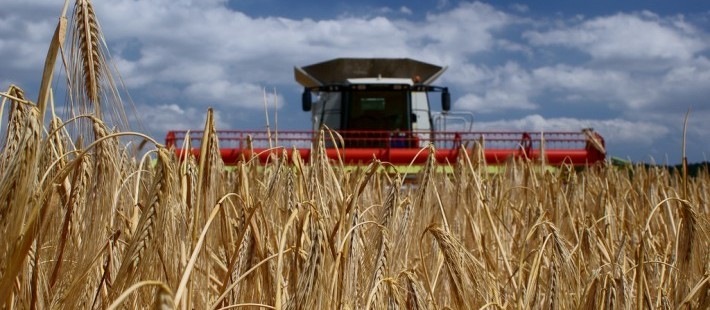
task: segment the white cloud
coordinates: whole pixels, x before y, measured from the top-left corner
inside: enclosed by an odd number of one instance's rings
[[[189,85],[185,90],[185,94],[194,102],[199,103],[199,105],[216,105],[226,109],[232,109],[232,112],[239,112],[242,108],[259,109],[263,108],[265,100],[269,108],[273,108],[275,99],[279,107],[283,105],[285,100],[278,92],[275,98],[272,90],[266,90],[262,87],[254,84],[244,83],[235,84],[225,80],[213,82],[199,82]]]
[[[528,5],[517,3],[515,3],[508,6],[511,8],[511,9],[520,13],[525,13],[529,11],[529,9]]]
[[[498,89],[489,91],[482,96],[471,93],[467,94],[456,100],[454,107],[457,109],[473,111],[483,114],[508,110],[534,110],[537,106],[537,105],[529,101],[527,97],[519,93],[513,93]]]
[[[143,105],[136,107],[141,117],[141,123],[149,132],[159,132],[164,133],[170,130],[185,130],[199,128],[204,124],[204,116],[206,111],[198,111],[194,108],[184,109],[175,104],[163,104],[153,106],[147,105]],[[154,137],[158,139],[163,137]]]
[[[532,49],[525,45],[521,44],[505,39],[500,39],[495,42],[497,48],[506,51],[515,52],[519,52],[523,54],[528,57],[533,57]]]
[[[425,48],[437,48],[438,52],[448,53],[455,57],[460,57],[491,49],[495,41],[492,32],[500,29],[512,22],[512,17],[486,4],[477,2],[473,3],[463,3],[458,7],[440,14],[428,14],[424,24],[420,23],[413,25],[410,36],[421,39]]]
[[[550,67],[544,67],[538,68],[533,71],[533,75],[543,84],[551,88],[568,89],[579,90],[587,92],[608,92],[612,89],[616,88],[615,85],[619,85],[619,87],[623,87],[629,79],[629,76],[623,72],[608,70],[599,70],[580,67],[574,67],[566,65],[557,65]]]
[[[655,61],[662,60],[687,60],[693,58],[696,53],[709,47],[699,36],[696,29],[690,25],[680,20],[667,21],[647,12],[639,14],[630,14],[620,13],[615,15],[599,17],[584,21],[574,26],[544,31],[530,31],[523,34],[524,38],[528,39],[531,44],[540,46],[555,45],[571,47],[588,54],[596,59],[618,59]]]
[[[207,107],[199,107],[191,106],[187,107],[172,103],[171,104],[149,105],[141,105],[136,108],[141,118],[140,124],[146,131],[156,133],[161,133],[152,137],[160,141],[168,131],[175,130],[202,130],[206,121]],[[222,129],[231,129],[230,123],[235,120],[230,113],[230,109],[226,108],[213,107],[215,127],[219,130]]]
[[[252,18],[240,12],[229,11],[213,3],[204,6],[199,2],[183,2],[176,5],[163,6],[146,2],[118,1],[109,7],[104,6],[99,11],[104,31],[116,41],[140,40],[140,57],[135,60],[120,58],[117,63],[130,87],[155,87],[159,84],[175,83],[183,87],[188,99],[201,101],[197,105],[203,105],[208,101],[216,104],[259,108],[261,104],[261,87],[254,83],[261,80],[266,85],[293,83],[291,74],[274,74],[289,70],[295,64],[305,64],[334,57],[410,57],[441,64],[460,61],[469,55],[498,46],[490,32],[505,26],[510,21],[510,17],[483,3],[468,3],[439,14],[428,14],[426,21],[416,22],[379,17],[363,18],[353,16],[328,20],[296,20],[276,17]],[[505,94],[490,94],[483,100],[492,101]],[[522,48],[510,42],[505,45],[510,49]],[[511,104],[525,97],[509,98]],[[131,15],[131,23],[124,23],[127,15]]]
[[[710,111],[710,102],[707,101],[710,96],[710,88],[706,87],[710,84],[710,60],[704,57],[700,57],[691,62],[674,67],[661,77],[657,86],[659,90],[659,95],[654,102],[654,107],[659,107],[671,105],[679,107],[684,109],[691,106],[698,110],[705,110]]]
[[[102,28],[126,80],[135,82],[134,86],[144,85],[148,80],[184,82],[196,78],[217,80],[227,78],[240,82],[251,81],[268,81],[274,83],[292,83],[291,74],[274,74],[289,69],[295,64],[305,64],[334,57],[411,57],[444,64],[461,60],[470,55],[493,48],[495,43],[491,32],[508,24],[511,17],[484,3],[465,3],[437,14],[428,13],[425,21],[412,21],[382,17],[348,17],[336,19],[315,20],[307,19],[299,20],[277,17],[254,18],[225,7],[225,1],[140,1],[118,0],[110,3],[96,2],[94,7]],[[25,55],[32,51],[28,66],[41,60],[46,50],[28,42],[27,38],[38,34],[36,43],[48,44],[56,19],[51,18],[39,21],[18,18],[12,29],[27,29],[0,40],[0,48],[11,47]],[[137,48],[133,57],[123,57],[127,41],[136,42]],[[52,5],[44,4],[45,11],[60,10]],[[400,7],[402,13],[412,12],[408,7]],[[10,54],[16,60],[20,54]],[[34,32],[30,28],[41,28]]]
[[[684,110],[691,106],[701,110],[710,109],[710,104],[704,98],[710,97],[710,89],[702,85],[710,85],[710,60],[700,57],[661,73],[639,73],[614,69],[606,67],[560,65],[544,66],[536,68],[525,68],[517,63],[509,62],[504,65],[492,68],[467,64],[453,71],[444,77],[444,82],[455,85],[467,91],[456,100],[455,108],[473,111],[480,114],[519,110],[537,110],[542,109],[537,100],[547,100],[564,101],[572,107],[579,106],[596,105],[602,109],[615,110],[628,116],[651,116],[655,113],[666,114],[670,110]]]
[[[606,106],[620,108],[619,104],[625,105],[629,108],[642,108],[650,103],[656,95],[656,89],[646,87],[647,79],[634,76],[624,71],[618,71],[602,68],[597,69],[564,65],[557,65],[549,67],[543,67],[533,70],[533,78],[537,84],[536,88],[542,91],[565,93],[581,102],[604,102]]]
[[[0,54],[3,60],[0,65],[0,69],[7,67],[16,70],[31,70],[35,68],[38,63],[42,63],[46,55],[51,37],[57,24],[57,21],[43,20],[32,23],[20,16],[12,14],[4,15],[0,13]]]
[[[470,92],[463,95],[456,101],[454,106],[458,109],[474,111],[478,113],[489,113],[510,110],[532,110],[537,108],[537,104],[530,100],[540,91],[535,88],[535,81],[529,72],[518,64],[513,62],[509,62],[504,65],[492,69],[483,67],[477,67],[473,65],[466,65],[452,76],[447,77],[446,81],[460,86]]]
[[[446,7],[450,4],[449,0],[437,0],[437,6],[436,4],[437,9],[442,9]]]

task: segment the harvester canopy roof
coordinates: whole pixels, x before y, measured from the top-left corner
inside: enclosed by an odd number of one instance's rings
[[[294,72],[296,81],[305,87],[314,87],[331,84],[338,84],[345,83],[348,79],[359,78],[377,77],[390,78],[405,78],[412,79],[418,76],[422,84],[430,84],[444,72],[447,68],[407,58],[338,58],[331,60],[302,67],[295,67]]]

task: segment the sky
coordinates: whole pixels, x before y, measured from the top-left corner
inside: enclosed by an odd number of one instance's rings
[[[300,96],[302,89],[293,79],[293,68],[341,57],[405,57],[449,67],[435,84],[450,87],[454,111],[474,112],[474,130],[577,131],[591,126],[605,138],[609,155],[637,161],[664,163],[680,163],[684,115],[690,110],[687,134],[687,156],[692,163],[710,158],[710,2],[697,0],[669,1],[510,1],[478,2],[445,0],[425,1],[382,1],[184,0],[118,0],[93,2],[112,62],[121,78],[137,113],[131,117],[141,120],[142,130],[161,141],[169,129],[201,129],[207,108],[214,107],[218,129],[265,129],[264,88],[269,108],[277,107],[279,129],[310,129],[310,114],[301,111]],[[0,0],[0,89],[7,89],[11,83],[22,87],[30,97],[35,99],[46,53],[64,0]],[[67,95],[55,90],[58,102]],[[433,109],[438,109],[438,100],[432,100]]]

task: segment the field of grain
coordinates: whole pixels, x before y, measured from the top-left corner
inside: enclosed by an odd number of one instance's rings
[[[445,172],[431,160],[416,176],[415,184],[403,183],[404,175],[383,172],[388,163],[374,162],[353,171],[325,158],[322,141],[306,165],[302,158],[275,157],[266,167],[250,160],[227,170],[221,160],[211,110],[208,114],[200,160],[179,157],[156,141],[125,129],[122,103],[102,51],[101,34],[89,0],[78,0],[69,12],[72,18],[60,18],[36,103],[16,85],[1,93],[0,124],[3,139],[0,157],[0,309],[139,309],[151,307],[163,309],[494,309],[574,309],[710,308],[710,176],[706,171],[692,178],[660,168],[595,166],[581,171],[565,168],[541,172],[539,164],[511,162],[502,173],[489,174],[484,164],[466,157]],[[68,99],[60,104],[71,109],[70,117],[58,118],[49,86],[58,54],[66,63]],[[125,143],[128,136],[144,139],[147,152],[137,153],[135,143]]]

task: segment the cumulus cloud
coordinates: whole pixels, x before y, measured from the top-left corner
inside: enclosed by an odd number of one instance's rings
[[[0,80],[11,79],[17,79],[14,81],[21,81],[29,77],[31,72],[35,74],[42,69],[37,66],[45,59],[49,43],[49,41],[56,25],[56,20],[43,19],[33,22],[28,21],[25,17],[32,14],[25,9],[15,8],[20,12],[25,12],[25,15],[7,14],[0,13],[0,56],[2,56],[0,63],[0,72],[18,72],[21,76],[6,77],[0,78]],[[40,9],[38,15],[43,16]],[[9,10],[6,12],[13,12]]]
[[[508,6],[513,10],[521,13],[525,13],[529,11],[529,7],[527,5],[518,3],[514,3]]]
[[[506,110],[531,110],[536,109],[537,105],[528,101],[527,97],[520,93],[509,93],[500,89],[487,91],[482,97],[471,93],[465,95],[455,101],[455,107],[459,109],[473,111],[484,114],[487,113],[498,112]]]
[[[607,59],[644,60],[654,61],[663,60],[687,60],[692,58],[700,51],[707,48],[707,44],[698,36],[698,31],[691,25],[676,19],[668,20],[651,13],[644,12],[636,14],[621,13],[610,16],[599,17],[584,21],[576,25],[545,31],[532,31],[526,32],[522,35],[532,44],[537,46],[556,45],[574,48],[584,52],[597,59]]]
[[[511,16],[486,4],[477,2],[473,3],[463,3],[458,7],[449,11],[438,14],[428,14],[425,22],[414,24],[409,35],[415,39],[419,39],[423,49],[436,48],[437,52],[447,54],[451,57],[458,58],[491,49],[495,42],[493,32],[502,28],[512,22]]]
[[[470,90],[470,92],[460,97],[455,103],[456,108],[473,111],[484,114],[509,110],[532,110],[538,107],[531,98],[539,92],[535,87],[533,77],[525,68],[514,62],[509,62],[504,65],[495,68],[479,67],[471,64],[464,66],[446,79],[446,81]]]
[[[183,106],[173,103],[168,104],[150,105],[143,105],[136,107],[141,119],[136,122],[146,131],[161,134],[153,136],[159,140],[169,131],[178,130],[201,130],[206,120],[206,113],[207,109],[191,106]],[[230,109],[226,108],[214,107],[214,118],[215,126],[218,130],[223,129],[232,129],[232,123],[236,121],[244,121],[239,117],[235,117],[229,113]]]
[[[568,98],[574,98],[571,103],[580,102],[584,104],[589,102],[602,103],[610,107],[619,108],[619,105],[625,105],[630,108],[641,108],[653,100],[656,92],[654,88],[648,87],[646,79],[631,75],[627,72],[601,68],[592,68],[563,65],[557,65],[537,68],[532,71],[533,78],[536,82],[536,88],[541,91],[568,94]]]
[[[287,73],[294,64],[306,64],[334,57],[410,57],[443,64],[460,61],[469,55],[490,49],[496,44],[491,32],[506,26],[511,17],[485,3],[463,3],[446,11],[427,14],[425,21],[412,21],[381,16],[367,17],[349,16],[336,19],[311,20],[307,19],[298,20],[273,16],[257,18],[226,8],[226,1],[140,1],[118,0],[110,3],[96,2],[94,7],[117,64],[130,86],[143,87],[148,83],[163,82],[190,83],[198,79],[207,82],[228,79],[236,83],[260,81],[276,84],[292,83],[292,75]],[[39,22],[17,18],[11,28],[26,30],[0,39],[0,51],[14,59],[28,59],[27,65],[38,64],[47,50],[27,42],[27,37],[34,33],[41,34],[37,40],[46,46],[55,23],[51,17]],[[48,13],[53,6],[48,3],[40,3]],[[408,7],[400,7],[400,13],[412,12]],[[15,46],[16,54],[11,54],[9,48]],[[9,22],[1,17],[0,21]]]
[[[193,108],[185,108],[181,107],[176,104],[162,104],[158,105],[142,105],[137,108],[141,116],[141,123],[149,132],[159,132],[164,133],[170,130],[188,130],[201,127],[198,124],[204,124],[205,115],[204,111],[198,111]]]
[[[237,112],[243,108],[263,108],[265,101],[271,109],[276,101],[277,107],[283,106],[285,99],[279,94],[274,95],[272,91],[258,85],[247,83],[232,84],[227,80],[212,82],[199,82],[189,85],[185,90],[185,94],[194,102],[204,105],[217,105],[226,109],[232,109]]]
[[[107,36],[115,42],[112,46],[120,56],[117,62],[129,87],[154,87],[158,84],[173,84],[192,100],[208,99],[219,104],[235,101],[237,106],[259,108],[261,100],[252,100],[260,97],[260,89],[255,82],[267,86],[293,84],[292,75],[287,73],[294,64],[306,64],[334,57],[410,57],[441,64],[454,63],[478,52],[493,48],[497,45],[491,32],[504,27],[511,17],[484,3],[465,3],[444,12],[427,14],[426,20],[417,22],[380,16],[368,17],[349,16],[336,19],[314,20],[308,19],[298,20],[276,17],[252,18],[241,12],[227,10],[218,3],[181,2],[176,5],[160,5],[160,1],[154,4],[148,2],[118,1],[109,7],[103,6],[98,10]],[[520,48],[509,42],[501,41],[498,45],[510,49]],[[489,102],[501,96],[493,94],[482,98]],[[126,24],[124,17],[129,15],[133,22]],[[412,12],[406,7],[401,7],[401,13]],[[511,103],[523,97],[508,99]],[[459,66],[452,66],[452,71],[457,71]]]

